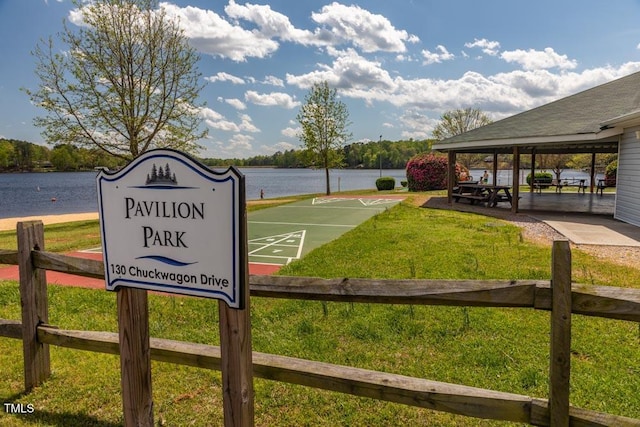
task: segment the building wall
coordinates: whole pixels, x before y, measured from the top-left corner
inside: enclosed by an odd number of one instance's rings
[[[640,227],[640,140],[637,139],[635,132],[640,130],[640,126],[625,129],[624,133],[621,137],[619,148],[616,196],[614,219],[615,218]]]

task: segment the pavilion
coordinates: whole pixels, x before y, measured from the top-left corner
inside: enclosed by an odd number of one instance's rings
[[[455,171],[456,155],[463,153],[485,153],[493,156],[493,177],[497,174],[497,154],[511,154],[513,158],[513,193],[512,212],[519,212],[520,158],[523,154],[531,155],[532,177],[534,173],[536,154],[590,153],[592,161],[589,195],[593,196],[595,176],[595,157],[597,153],[618,153],[618,168],[613,217],[640,227],[640,71],[610,82],[449,138],[434,144],[433,149],[449,153],[448,199],[452,203],[452,193],[455,182]]]

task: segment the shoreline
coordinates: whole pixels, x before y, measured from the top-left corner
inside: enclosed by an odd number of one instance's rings
[[[6,218],[0,219],[0,231],[15,231],[18,222],[41,220],[44,225],[78,221],[93,220],[99,219],[98,212],[87,212],[83,213],[60,214],[52,215],[40,215],[24,217]]]
[[[95,212],[73,213],[64,214],[42,215],[38,215],[22,217],[0,218],[0,231],[15,231],[18,222],[41,220],[44,225],[90,220],[99,220],[99,215],[97,211]],[[275,199],[265,199],[261,200],[247,200],[247,205],[256,205],[273,203]]]

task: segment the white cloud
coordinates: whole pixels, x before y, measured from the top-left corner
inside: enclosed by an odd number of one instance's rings
[[[295,98],[288,94],[280,92],[274,92],[267,94],[260,94],[255,91],[247,91],[245,94],[245,100],[256,105],[267,106],[279,106],[286,109],[292,109],[301,105],[301,103],[295,100]]]
[[[234,84],[240,85],[245,84],[245,80],[239,77],[230,74],[225,72],[218,72],[215,76],[205,77],[205,81],[206,80],[212,83],[219,82],[230,82]]]
[[[262,83],[268,85],[270,85],[280,87],[284,87],[284,81],[281,79],[277,77],[270,75],[266,76]]]
[[[484,53],[491,56],[495,56],[499,53],[500,43],[496,41],[491,41],[484,39],[476,39],[472,42],[467,42],[464,46],[468,48],[480,48],[482,51]]]
[[[281,130],[281,134],[286,137],[292,138],[296,138],[299,133],[301,129],[299,127],[297,128],[288,127],[286,128]]]
[[[453,60],[456,56],[452,54],[443,46],[439,44],[436,48],[436,52],[432,52],[426,49],[422,51],[422,55],[424,58],[423,64],[427,65],[435,63],[440,63],[443,61]]]
[[[286,79],[287,83],[303,89],[308,89],[315,83],[321,81],[327,81],[330,86],[338,88],[340,94],[354,98],[364,99],[370,102],[377,100],[384,100],[385,94],[391,92],[395,89],[394,80],[382,66],[380,62],[369,60],[359,54],[353,49],[348,49],[344,51],[329,48],[327,52],[336,57],[332,65],[319,65],[318,70],[298,76],[287,74]]]
[[[224,117],[223,115],[209,108],[205,107],[206,108],[201,108],[200,113],[200,114],[205,121],[211,120],[209,121],[215,121],[223,119]]]
[[[234,99],[225,99],[225,102],[237,109],[240,110],[244,110],[247,108],[245,104],[240,100],[236,98],[232,98]]]
[[[251,132],[253,133],[260,132],[260,129],[255,126],[252,122],[252,120],[250,116],[246,114],[241,114],[240,116],[241,122],[239,126],[239,129],[246,132]]]
[[[287,16],[278,12],[272,10],[269,5],[259,5],[247,3],[243,5],[239,5],[232,0],[230,0],[228,5],[225,7],[225,11],[229,17],[236,19],[242,19],[254,23],[259,29],[259,33],[268,38],[279,38],[285,41],[293,41],[304,44],[309,44],[314,42],[315,37],[313,33],[307,30],[296,29],[291,23]]]
[[[299,148],[295,145],[287,142],[279,142],[275,144],[270,146],[264,145],[260,149],[265,153],[272,153],[278,151],[284,152],[292,149]]]
[[[237,148],[246,149],[252,149],[251,141],[255,139],[249,135],[237,134],[233,135],[229,142],[230,142],[229,147],[231,149],[239,149]]]
[[[235,123],[228,120],[224,119],[222,120],[213,121],[205,120],[206,125],[216,130],[228,132],[239,132],[240,130],[239,126]]]
[[[547,47],[543,51],[539,51],[532,49],[526,51],[519,49],[512,51],[503,51],[500,57],[509,63],[514,62],[522,66],[526,70],[534,70],[556,68],[563,70],[574,69],[577,67],[577,61],[568,59],[567,55],[560,55],[555,52],[553,48]]]
[[[405,42],[416,43],[420,40],[417,36],[408,34],[405,30],[397,30],[385,16],[374,14],[356,5],[348,6],[334,2],[323,7],[321,12],[313,13],[312,18],[315,22],[329,29],[331,36],[335,38],[336,42],[349,42],[366,52],[384,51],[401,53],[406,51]]]
[[[209,127],[216,130],[228,132],[260,132],[260,130],[253,124],[250,116],[246,114],[240,114],[240,123],[235,123],[229,120],[221,114],[209,108],[202,108],[200,113],[204,120],[204,123]]]
[[[279,46],[277,42],[263,35],[259,32],[246,30],[237,25],[233,25],[215,12],[190,6],[182,8],[167,2],[163,2],[159,5],[166,10],[167,15],[179,20],[181,27],[194,47],[204,53],[229,59],[239,62],[246,61],[249,57],[263,58],[275,52]]]

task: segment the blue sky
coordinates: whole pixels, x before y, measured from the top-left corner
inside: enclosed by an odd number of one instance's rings
[[[199,70],[203,76],[201,99],[208,105],[201,112],[210,136],[201,141],[203,157],[246,157],[300,147],[295,118],[313,82],[327,80],[350,110],[352,142],[374,140],[427,139],[444,111],[459,108],[479,108],[497,120],[640,70],[640,0],[521,1],[505,0],[361,0],[357,3],[308,0],[253,0],[252,4],[239,0],[178,0],[159,3],[172,16],[179,17],[191,44],[200,52]],[[32,105],[20,88],[36,88],[35,62],[30,53],[40,39],[56,35],[62,28],[62,20],[72,18],[73,4],[67,0],[0,0],[0,137],[45,144],[38,128],[33,127],[33,118],[45,112]]]

